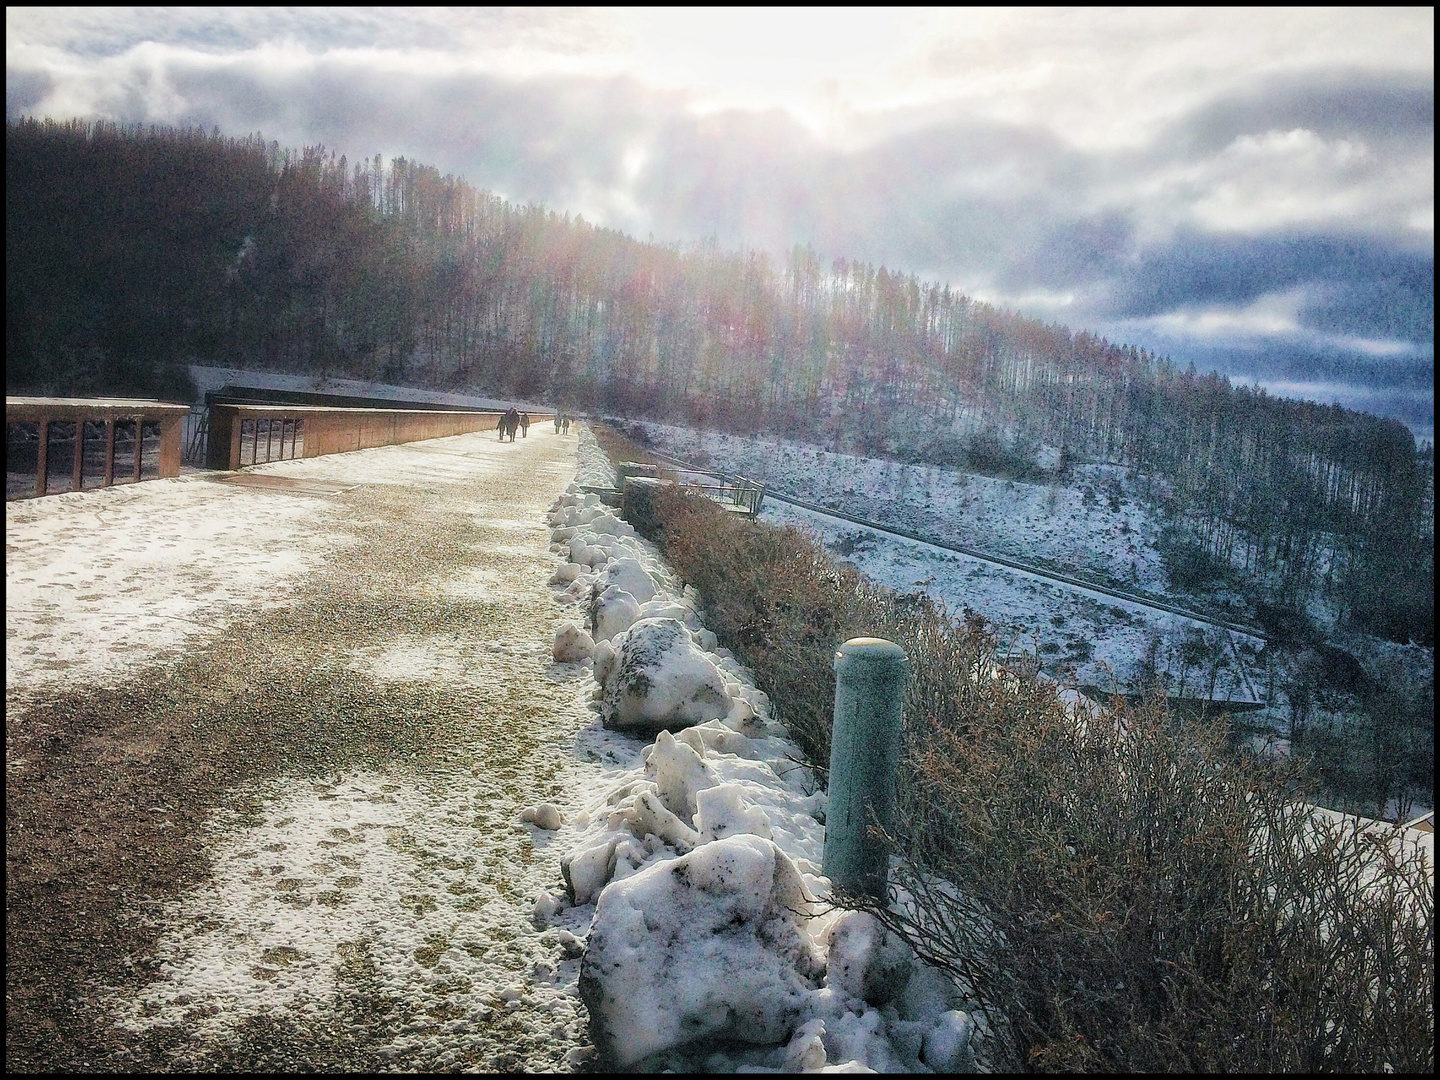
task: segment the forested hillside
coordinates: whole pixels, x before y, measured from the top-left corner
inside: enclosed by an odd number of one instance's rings
[[[515,206],[406,158],[348,161],[315,148],[291,154],[257,136],[30,121],[7,123],[7,392],[124,393],[188,397],[188,361],[339,375],[518,396],[746,431],[763,427],[880,453],[980,467],[1024,467],[1037,441],[1129,465],[1150,478],[1173,523],[1171,558],[1182,583],[1198,588],[1230,577],[1273,601],[1296,606],[1322,593],[1374,632],[1433,641],[1433,455],[1419,454],[1403,424],[1339,408],[1276,399],[1125,346],[993,308],[914,277],[797,248],[781,265],[760,253],[645,243],[536,206]]]

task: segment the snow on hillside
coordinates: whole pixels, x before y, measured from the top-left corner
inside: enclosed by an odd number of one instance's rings
[[[872,581],[902,593],[925,592],[957,616],[970,609],[984,616],[997,627],[1002,651],[1037,653],[1048,670],[1063,676],[1062,681],[1124,690],[1142,659],[1158,641],[1158,666],[1171,672],[1174,687],[1195,694],[1197,678],[1209,689],[1208,678],[1192,666],[1182,671],[1181,645],[1187,633],[1209,633],[1225,643],[1226,655],[1214,689],[1215,697],[1243,701],[1256,700],[1253,689],[1261,674],[1251,653],[1261,644],[1255,639],[1197,626],[1192,620],[1094,592],[1078,589],[930,545],[874,531],[790,505],[766,501],[761,519],[775,524],[796,526],[815,535],[838,560],[851,564]]]
[[[657,448],[698,465],[709,465],[760,480],[789,495],[946,541],[1033,562],[1038,561],[1064,572],[1098,574],[1122,586],[1163,593],[1166,581],[1154,540],[1159,530],[1148,511],[1130,496],[1122,468],[1099,465],[1076,465],[1067,483],[1041,484],[993,478],[947,468],[860,457],[787,440],[715,433],[645,422],[641,426]]]
[[[790,441],[728,435],[645,422],[643,429],[658,449],[691,462],[764,480],[787,494],[923,534],[1074,573],[1086,571],[1119,580],[1118,585],[1163,593],[1165,576],[1153,541],[1159,530],[1151,514],[1132,498],[1121,469],[1109,466],[1077,466],[1069,482],[1040,485],[836,453]],[[836,559],[850,563],[875,582],[903,593],[923,591],[958,616],[969,609],[994,624],[1004,650],[1038,654],[1046,671],[1066,682],[1123,690],[1137,682],[1148,664],[1170,675],[1172,692],[1254,702],[1268,679],[1257,656],[1264,642],[1138,604],[1073,587],[768,499],[762,507],[762,521],[802,528],[816,536]]]

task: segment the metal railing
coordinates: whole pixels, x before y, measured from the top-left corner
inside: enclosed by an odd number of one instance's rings
[[[764,485],[738,476],[732,484],[711,485],[689,482],[685,482],[681,485],[688,490],[697,491],[724,505],[727,509],[753,517],[757,515],[762,504],[766,489]]]
[[[7,500],[85,490],[88,479],[91,488],[110,486],[119,482],[137,482],[147,477],[173,477],[179,475],[181,454],[181,421],[189,406],[134,399],[87,399],[7,397]]]
[[[758,514],[767,489],[765,484],[740,476],[723,476],[720,484],[709,484],[676,474],[678,484],[688,492],[704,495],[725,506],[727,510],[743,513],[753,518]],[[654,463],[623,461],[616,464],[616,490],[623,490],[627,479],[635,477],[655,479],[672,471]]]
[[[209,416],[208,408],[201,406],[193,406],[182,422],[182,460],[184,464],[195,466],[203,466],[205,462]]]

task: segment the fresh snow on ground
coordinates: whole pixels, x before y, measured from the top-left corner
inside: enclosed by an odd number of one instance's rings
[[[1225,644],[1225,662],[1214,687],[1216,698],[1252,702],[1263,673],[1253,659],[1262,642],[1249,636],[1202,626],[1187,618],[990,563],[938,547],[879,532],[776,501],[766,501],[761,520],[800,528],[818,537],[837,558],[854,566],[872,581],[902,593],[925,592],[958,616],[968,608],[986,617],[1000,633],[1002,651],[1036,653],[1053,669],[1062,671],[1067,682],[1124,690],[1153,641],[1159,641],[1158,666],[1171,672],[1172,684],[1193,694],[1209,689],[1208,679],[1191,667],[1183,673],[1178,645],[1188,633],[1208,633]]]
[[[240,487],[194,476],[7,504],[7,699],[64,681],[73,687],[105,684],[238,625],[263,630],[266,614],[317,589],[352,589],[367,603],[368,549],[398,508],[423,503],[427,513],[467,522],[472,548],[431,575],[397,582],[394,600],[458,601],[508,613],[470,633],[337,629],[320,644],[379,694],[396,685],[437,687],[450,698],[462,736],[423,768],[397,759],[378,769],[343,767],[325,778],[281,775],[239,786],[216,808],[202,836],[213,869],[209,878],[169,902],[134,896],[127,916],[159,928],[156,953],[157,977],[138,991],[108,990],[107,1005],[121,1026],[147,1038],[169,1039],[177,1069],[211,1063],[261,1022],[349,1041],[398,1069],[548,1070],[582,1064],[589,1052],[584,1013],[575,989],[579,965],[529,921],[535,892],[558,881],[560,848],[517,815],[525,805],[605,782],[602,763],[574,753],[575,732],[588,720],[589,685],[552,664],[550,640],[560,616],[544,581],[556,566],[542,514],[575,473],[574,443],[541,428],[511,445],[484,433],[257,466],[245,473],[359,485],[337,497]],[[7,771],[28,767],[7,754]]]
[[[247,611],[253,615],[284,602],[288,588],[348,538],[322,525],[326,500],[318,495],[278,499],[268,492],[212,483],[193,475],[6,503],[6,691],[60,681],[93,685],[114,679]],[[306,534],[307,545],[265,544],[264,535]]]

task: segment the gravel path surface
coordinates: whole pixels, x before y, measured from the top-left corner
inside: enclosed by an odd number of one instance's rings
[[[535,890],[558,885],[558,852],[546,833],[515,822],[521,806],[562,796],[600,766],[577,759],[574,737],[589,721],[590,680],[550,663],[550,640],[562,614],[546,584],[554,565],[543,513],[575,474],[575,441],[537,429],[512,445],[482,434],[259,467],[254,473],[359,485],[330,496],[232,486],[196,476],[7,505],[7,1069],[570,1069],[588,1060],[583,1010],[563,988],[561,946],[528,923]]]

